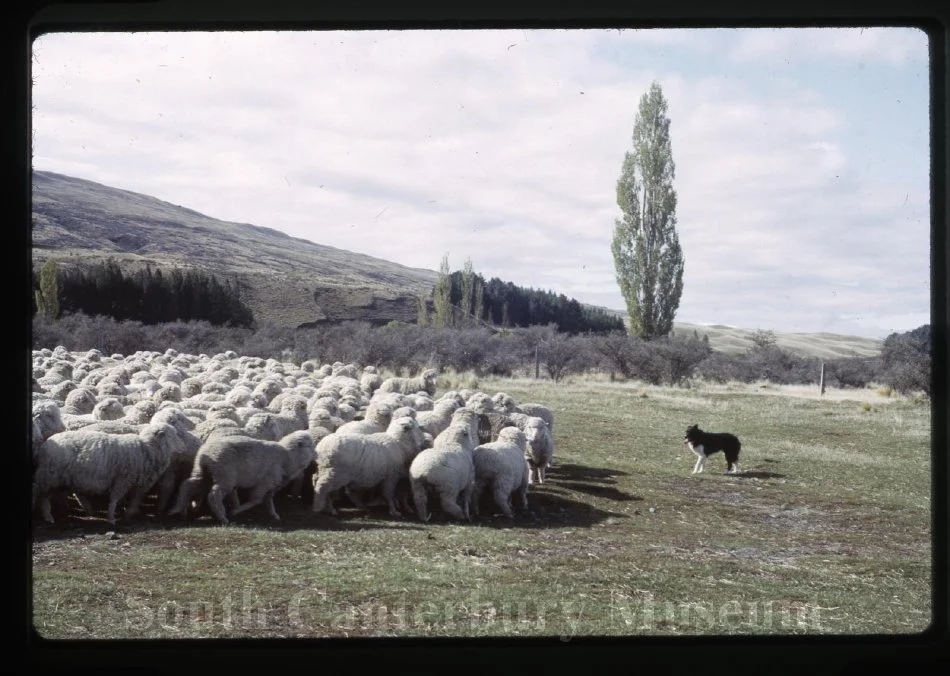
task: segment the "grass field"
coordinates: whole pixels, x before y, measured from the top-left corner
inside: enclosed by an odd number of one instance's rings
[[[34,625],[47,638],[139,638],[340,636],[529,636],[914,633],[926,630],[931,618],[930,405],[871,391],[829,391],[823,399],[805,388],[746,386],[675,389],[591,381],[564,382],[497,380],[478,383],[485,392],[506,391],[520,401],[540,401],[554,408],[556,455],[547,483],[529,492],[530,511],[511,522],[489,511],[471,523],[448,522],[438,511],[427,525],[412,518],[391,519],[382,508],[366,514],[344,507],[338,517],[311,514],[307,504],[285,498],[276,503],[281,522],[271,522],[262,508],[249,511],[225,528],[204,517],[187,521],[146,518],[111,529],[102,518],[83,517],[77,509],[54,525],[38,524],[34,527],[33,582]],[[683,431],[693,422],[710,431],[730,430],[742,439],[741,476],[725,476],[722,454],[711,456],[703,475],[690,475],[695,458],[682,443]]]

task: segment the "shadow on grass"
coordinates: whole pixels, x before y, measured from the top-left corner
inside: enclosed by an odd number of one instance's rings
[[[337,506],[339,516],[312,513],[309,501],[285,496],[275,496],[275,508],[281,520],[272,519],[264,505],[259,505],[229,520],[229,526],[222,525],[204,505],[197,514],[192,513],[186,518],[156,515],[154,499],[143,500],[140,514],[130,519],[123,519],[120,514],[114,526],[106,521],[106,505],[101,498],[91,498],[95,513],[91,516],[82,511],[74,499],[55,495],[52,501],[54,524],[47,524],[37,513],[33,521],[33,543],[92,535],[103,535],[110,532],[120,535],[134,533],[232,527],[238,529],[285,532],[304,530],[331,531],[354,531],[380,529],[422,530],[425,525],[415,519],[415,515],[405,516],[401,519],[390,517],[385,507],[371,508],[367,513],[347,506],[347,502],[342,498]]]
[[[623,471],[609,468],[601,468],[565,463],[557,463],[547,470],[547,476],[555,480],[578,481],[595,481],[605,483],[615,483],[610,480],[617,476],[626,476],[629,474]]]
[[[745,470],[738,474],[730,475],[731,476],[740,479],[746,478],[747,479],[781,479],[786,477],[786,474],[777,473],[764,470],[756,470]]]
[[[480,503],[480,515],[472,517],[472,524],[480,526],[494,528],[511,528],[538,529],[576,527],[588,527],[602,522],[609,518],[629,518],[626,514],[600,509],[589,504],[575,500],[561,493],[559,487],[547,482],[540,486],[532,486],[528,494],[529,509],[525,511],[520,509],[517,499],[513,500],[514,519],[510,519],[504,516],[493,500],[490,491],[483,493]],[[449,520],[441,512],[434,515],[430,523]]]
[[[587,493],[596,497],[617,501],[643,501],[642,497],[629,494],[611,486],[594,485],[571,481],[558,481],[557,486],[580,492]]]

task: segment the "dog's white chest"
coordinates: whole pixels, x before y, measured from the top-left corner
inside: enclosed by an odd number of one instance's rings
[[[691,451],[693,451],[697,456],[701,458],[705,458],[706,456],[703,445],[701,444],[695,444],[692,442],[687,442],[688,445]]]

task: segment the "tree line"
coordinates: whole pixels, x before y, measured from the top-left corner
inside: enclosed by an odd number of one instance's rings
[[[428,311],[428,296],[421,297],[418,323],[423,326],[430,325],[439,328],[475,326],[481,323],[510,328],[553,325],[560,332],[572,335],[583,333],[604,334],[613,331],[624,331],[624,324],[621,318],[609,312],[583,305],[575,299],[553,291],[522,287],[495,277],[487,280],[473,269],[471,260],[467,259],[462,270],[450,271],[447,254],[440,264],[439,278],[431,293],[433,312]]]
[[[51,318],[64,314],[77,313],[110,317],[119,321],[129,320],[141,322],[146,325],[178,321],[206,321],[215,326],[254,326],[254,314],[241,298],[240,282],[228,280],[219,281],[215,275],[192,269],[182,270],[176,267],[167,272],[149,265],[142,270],[125,274],[113,258],[94,265],[61,269],[53,259],[47,259],[39,273],[33,272],[33,314],[39,312]]]

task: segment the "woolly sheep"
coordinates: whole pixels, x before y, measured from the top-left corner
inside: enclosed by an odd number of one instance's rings
[[[93,423],[100,421],[118,420],[124,417],[125,413],[124,408],[117,399],[110,397],[102,400],[96,403],[91,413],[80,415],[63,415],[63,421],[66,426],[67,430],[76,430]]]
[[[474,486],[475,474],[472,453],[476,445],[470,425],[463,420],[452,424],[434,439],[433,447],[420,452],[411,463],[409,469],[410,486],[417,513],[420,519],[425,522],[429,521],[430,515],[427,510],[427,493],[431,490],[437,493],[443,510],[456,519],[469,519],[469,501]]]
[[[274,493],[292,480],[312,462],[314,455],[313,443],[307,431],[297,431],[276,442],[237,436],[211,437],[201,448],[195,458],[190,477],[182,483],[175,506],[168,514],[173,515],[185,512],[189,501],[205,479],[209,479],[212,485],[207,495],[208,504],[215,517],[225,525],[229,523],[225,510],[223,499],[228,496],[232,507],[231,518],[262,503],[266,504],[270,517],[280,520],[273,503]],[[251,492],[247,501],[242,504],[236,503],[237,489],[247,489]]]
[[[61,412],[67,415],[79,415],[91,413],[97,402],[95,391],[88,387],[80,387],[68,393]]]
[[[407,476],[409,464],[419,451],[423,442],[423,433],[414,419],[406,417],[394,418],[386,432],[368,435],[351,434],[331,435],[322,440],[317,447],[317,472],[313,476],[314,494],[312,511],[318,513],[326,509],[332,514],[337,514],[332,504],[331,494],[338,489],[364,490],[382,484],[382,492],[388,505],[390,515],[396,517],[401,516],[395,501],[395,494],[398,481]]]
[[[529,470],[526,462],[527,444],[525,434],[516,427],[508,427],[501,430],[497,441],[477,446],[473,452],[473,461],[475,469],[475,483],[470,503],[472,513],[478,516],[480,498],[486,488],[491,490],[495,502],[507,518],[513,518],[511,505],[512,495],[517,493],[522,509],[528,509],[527,493],[529,482]]]
[[[437,380],[439,376],[438,372],[434,369],[428,369],[418,376],[409,378],[392,377],[383,381],[377,391],[382,393],[395,392],[405,394],[412,394],[420,391],[424,391],[431,395],[435,395]]]
[[[554,445],[552,436],[546,422],[539,417],[529,416],[526,422],[524,431],[527,442],[527,451],[525,457],[530,468],[529,477],[529,483],[543,484],[546,471],[553,459],[554,451]]]
[[[412,406],[418,411],[431,411],[434,407],[434,402],[431,396],[424,392],[419,392],[408,396],[412,402]]]
[[[498,392],[491,397],[493,403],[496,411],[504,413],[515,412],[516,404],[515,400],[509,394],[502,392]]]
[[[62,419],[59,405],[50,399],[34,403],[32,407],[32,443],[34,449],[38,448],[45,440],[56,434],[66,431],[66,427]]]
[[[52,490],[62,488],[86,495],[107,493],[109,497],[107,519],[110,524],[116,524],[115,513],[119,501],[132,493],[124,516],[131,517],[136,513],[142,497],[159,479],[175,456],[184,451],[183,445],[174,427],[166,424],[150,424],[138,434],[112,434],[82,430],[62,432],[47,439],[37,451],[34,478],[34,501],[40,499],[44,521],[53,523],[48,496]]]
[[[172,382],[165,382],[150,397],[158,403],[167,401],[180,402],[182,398],[180,386],[176,383]]]
[[[390,405],[383,403],[376,403],[370,405],[367,409],[366,414],[363,420],[355,420],[346,423],[336,430],[337,434],[350,433],[372,434],[375,433],[385,432],[391,422],[393,415],[393,409]]]
[[[545,421],[549,430],[553,435],[554,421],[554,415],[552,410],[547,406],[537,403],[527,403],[517,406],[515,412],[522,413],[531,417],[538,417]]]
[[[234,421],[226,418],[206,420],[197,424],[194,430],[194,434],[202,442],[206,441],[212,434],[225,433],[243,433],[244,429]]]
[[[286,436],[295,431],[307,430],[309,426],[307,408],[307,403],[305,399],[298,397],[296,398],[289,398],[285,400],[281,407],[280,412],[272,414],[274,418],[277,422],[281,431],[281,437]]]
[[[486,394],[481,392],[476,392],[466,403],[466,407],[480,414],[482,414],[494,411],[494,404],[490,397]]]
[[[360,388],[370,396],[371,396],[376,392],[382,383],[382,379],[374,366],[370,365],[364,368],[364,371],[360,378]]]
[[[286,435],[283,432],[283,428],[278,419],[276,414],[269,412],[262,412],[250,417],[243,428],[244,432],[249,436],[259,439],[273,441],[277,441]]]
[[[447,427],[451,422],[453,413],[459,408],[458,402],[453,399],[448,400],[441,400],[435,403],[432,411],[424,411],[417,414],[416,418],[423,430],[435,437]]]
[[[48,388],[49,396],[60,404],[65,404],[66,396],[72,391],[78,388],[78,386],[73,380],[67,380]]]
[[[521,414],[508,414],[496,411],[490,411],[490,412],[479,415],[479,443],[488,443],[496,441],[499,437],[501,431],[506,428],[513,427],[521,429],[517,421],[517,416],[520,415],[522,424],[528,417]]]

